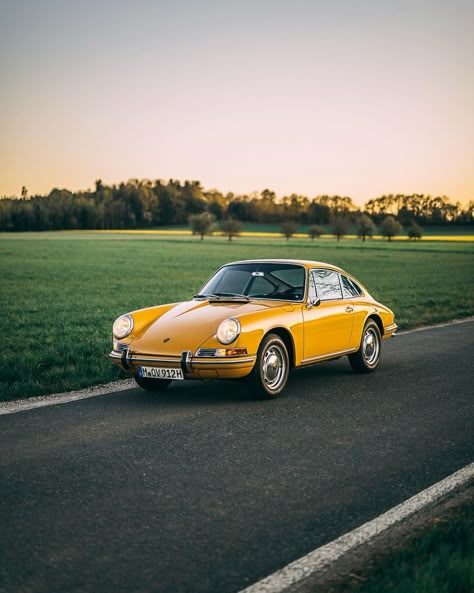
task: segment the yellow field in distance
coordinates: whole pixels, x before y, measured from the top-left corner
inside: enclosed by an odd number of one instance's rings
[[[192,236],[191,230],[170,229],[156,230],[136,230],[132,229],[126,230],[84,230],[66,231],[69,232],[78,233],[117,234],[148,235],[170,235]],[[474,241],[474,235],[427,235],[416,241],[455,241],[470,242]],[[238,235],[242,237],[251,237],[274,238],[283,237],[283,233],[275,232],[257,232],[243,231]],[[410,241],[409,237],[401,235],[392,237],[392,241]],[[295,233],[292,238],[307,239],[309,234],[303,233]],[[226,236],[226,233],[219,231],[214,231],[211,235],[218,236]],[[386,240],[380,235],[375,235],[368,240]],[[319,238],[328,239],[332,239],[335,235],[328,234],[324,234]],[[356,239],[359,237],[353,235],[345,235],[343,239]]]

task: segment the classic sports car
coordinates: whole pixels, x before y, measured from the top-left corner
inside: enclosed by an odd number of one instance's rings
[[[364,287],[351,275],[336,267],[322,262],[295,260],[246,260],[223,265],[190,301],[146,308],[120,316],[113,325],[113,350],[109,355],[121,368],[131,373],[140,387],[154,391],[163,391],[174,380],[197,379],[246,379],[255,394],[267,398],[275,398],[285,387],[290,369],[307,366],[347,355],[354,371],[363,373],[375,370],[380,360],[382,340],[391,337],[397,329],[392,311],[372,298]]]

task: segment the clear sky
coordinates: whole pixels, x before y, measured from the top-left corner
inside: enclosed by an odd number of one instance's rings
[[[92,188],[97,178],[112,184],[132,178],[200,180],[205,188],[244,193],[270,188],[280,196],[294,192],[312,197],[319,194],[350,195],[359,204],[384,193],[422,193],[444,195],[463,202],[474,198],[474,0],[80,0],[0,0],[0,195],[19,195],[24,184],[31,194],[49,192],[54,186],[74,190]]]

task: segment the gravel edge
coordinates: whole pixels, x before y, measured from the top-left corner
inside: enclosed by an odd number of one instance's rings
[[[0,402],[0,415],[18,412],[46,406],[65,403],[114,393],[134,388],[136,384],[132,378],[127,380],[115,381],[110,383],[98,385],[79,390],[34,397],[5,402]]]

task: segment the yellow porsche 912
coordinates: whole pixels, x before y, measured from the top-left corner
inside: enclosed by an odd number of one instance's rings
[[[246,380],[251,390],[260,397],[275,398],[284,389],[291,369],[315,364],[347,355],[353,370],[362,373],[373,372],[380,363],[382,341],[392,336],[397,328],[392,310],[372,298],[364,286],[348,273],[334,266],[320,262],[297,260],[275,260],[264,259],[232,262],[222,266],[190,301],[156,306],[131,312],[119,317],[113,325],[113,349],[109,356],[115,363],[133,375],[138,385],[146,390],[163,391],[172,381],[226,379]]]

